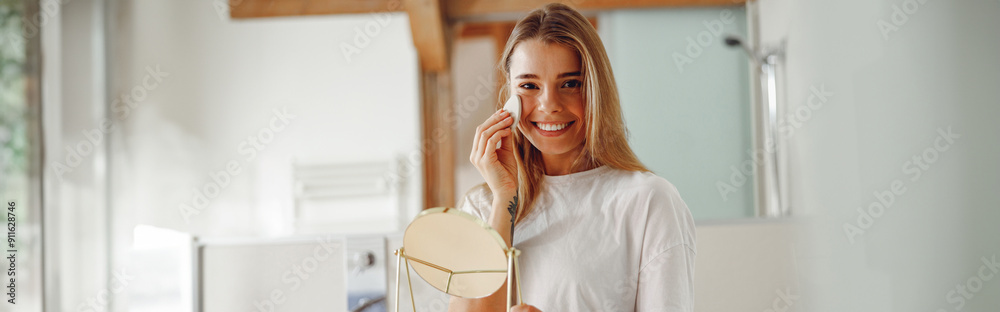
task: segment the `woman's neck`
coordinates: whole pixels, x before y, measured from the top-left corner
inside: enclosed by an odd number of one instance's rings
[[[582,144],[581,148],[574,151],[562,154],[543,154],[542,157],[545,169],[545,174],[551,176],[557,176],[570,174],[589,170],[593,169],[588,162],[581,162],[574,167],[573,164],[582,151]]]

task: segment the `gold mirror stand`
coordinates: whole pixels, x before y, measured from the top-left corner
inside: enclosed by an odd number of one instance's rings
[[[400,276],[399,269],[405,267],[412,311],[416,312],[415,303],[409,271],[409,261],[414,261],[442,271],[449,274],[449,288],[450,284],[451,276],[455,274],[472,273],[486,273],[495,271],[486,271],[454,272],[450,270],[419,259],[407,256],[404,248],[399,248],[393,252],[397,257],[397,267],[396,276],[394,312],[399,312],[399,292]],[[520,254],[519,250],[513,247],[505,249],[508,266],[506,271],[507,275],[507,306],[506,311],[510,312],[513,306],[514,299],[513,296],[515,283],[517,294],[517,301],[520,305],[522,296],[520,291],[519,268],[517,259]],[[511,279],[516,282],[510,283]]]

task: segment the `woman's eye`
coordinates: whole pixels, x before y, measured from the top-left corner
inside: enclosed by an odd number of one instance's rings
[[[525,83],[520,85],[520,87],[524,89],[537,89],[537,86],[533,83]]]
[[[569,80],[564,83],[563,87],[568,88],[578,88],[582,86],[582,82],[578,80]]]

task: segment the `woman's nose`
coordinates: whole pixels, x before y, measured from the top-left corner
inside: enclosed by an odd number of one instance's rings
[[[538,110],[545,113],[554,113],[562,111],[562,106],[558,98],[558,95],[556,91],[550,88],[548,88],[542,92],[538,100]]]

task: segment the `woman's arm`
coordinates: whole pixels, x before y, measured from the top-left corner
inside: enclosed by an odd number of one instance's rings
[[[684,244],[672,247],[658,254],[641,270],[638,278],[635,311],[643,311],[692,312],[694,302],[694,272],[695,252],[692,246]]]
[[[498,110],[477,128],[470,157],[470,161],[477,169],[484,178],[494,196],[491,208],[491,213],[488,222],[502,237],[507,247],[511,246],[511,214],[507,210],[512,204],[516,206],[517,201],[516,164],[511,135],[513,120],[509,113],[503,110]],[[500,289],[490,296],[478,299],[466,299],[453,296],[450,302],[449,311],[502,311],[506,310],[507,288],[505,283]],[[501,142],[500,148],[495,147]]]
[[[507,287],[506,281],[496,292],[489,296],[477,299],[467,299],[455,296],[451,297],[448,312],[469,312],[473,311],[494,312],[506,311]],[[504,240],[507,247],[511,246],[510,235],[510,215],[506,210],[510,203],[515,201],[515,195],[509,194],[494,194],[494,198],[489,223],[500,235]]]
[[[649,252],[641,255],[641,265],[637,284],[636,311],[652,311],[689,312],[693,311],[695,262],[696,251],[695,244],[696,231],[690,211],[675,187],[663,178],[656,178],[652,184],[648,199],[647,215],[642,249]]]

